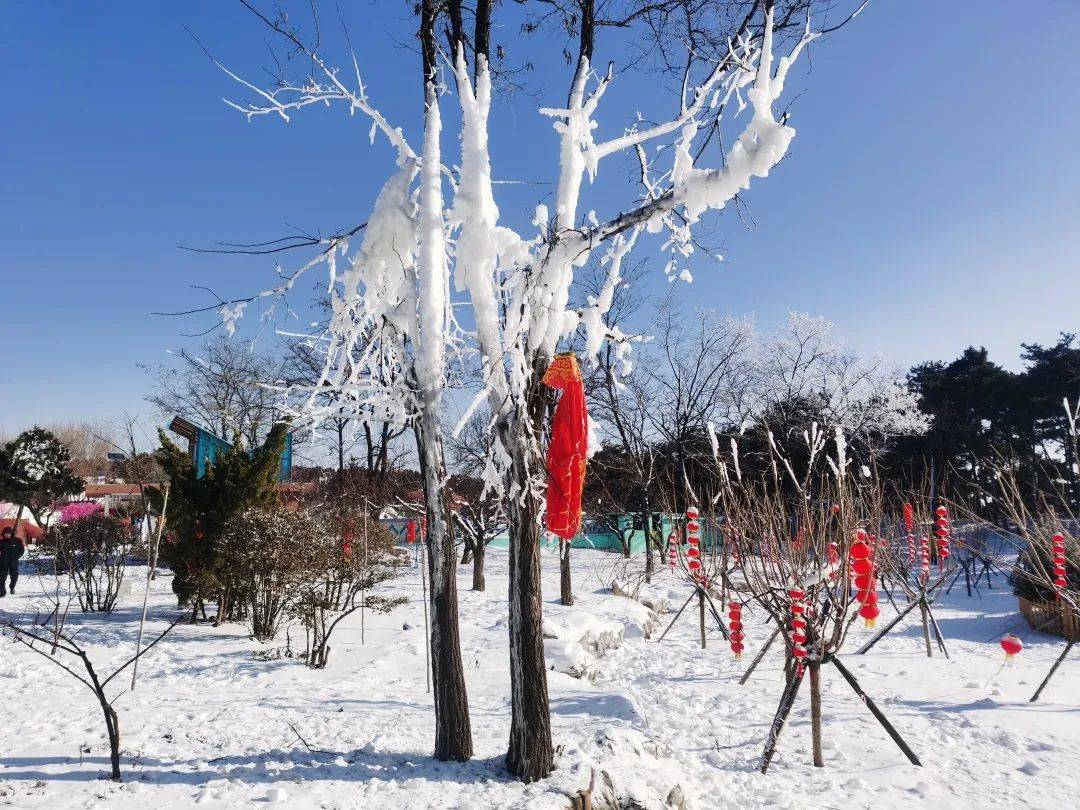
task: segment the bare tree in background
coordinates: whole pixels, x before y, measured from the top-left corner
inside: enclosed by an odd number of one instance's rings
[[[166,421],[176,415],[203,426],[227,441],[240,441],[247,447],[256,447],[281,415],[279,388],[284,381],[286,368],[283,358],[257,352],[252,344],[223,336],[208,340],[196,350],[182,349],[174,353],[176,364],[145,368],[154,379],[154,391],[146,397]]]

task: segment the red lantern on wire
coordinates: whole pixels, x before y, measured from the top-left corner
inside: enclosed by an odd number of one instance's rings
[[[677,539],[675,533],[671,532],[668,536],[668,559],[671,572],[676,569],[678,560]]]
[[[410,519],[407,523],[406,530],[406,537],[407,543],[411,544],[415,543],[416,539],[417,525],[415,520]]]
[[[688,561],[687,567],[692,577],[700,581],[704,580],[701,558],[698,518],[699,514],[695,507],[689,506],[686,512],[687,522],[686,526],[688,547],[686,553]]]
[[[869,536],[860,529],[850,551],[852,561],[851,566],[854,574],[853,583],[856,589],[855,599],[861,604],[859,614],[865,621],[867,628],[873,628],[880,613],[877,603],[876,577],[873,561],[873,550],[869,542]]]
[[[427,519],[425,515],[420,518],[420,530],[419,539],[422,543],[427,541]]]
[[[807,653],[806,645],[807,637],[805,632],[806,628],[806,621],[805,591],[799,587],[794,587],[788,590],[788,595],[791,601],[790,608],[791,616],[790,620],[792,629],[791,637],[792,649],[792,655],[796,660],[796,675],[801,676],[803,672]]]
[[[1063,534],[1059,532],[1054,534],[1052,538],[1052,557],[1053,561],[1054,585],[1055,591],[1060,599],[1061,591],[1068,587],[1066,561],[1065,539]]]
[[[942,569],[946,567],[951,553],[949,537],[950,531],[950,524],[948,518],[948,511],[946,507],[939,505],[935,511],[936,516],[934,532],[937,538],[939,565]]]
[[[1023,642],[1019,637],[1010,634],[1002,637],[1000,641],[1000,645],[1005,654],[1006,662],[1011,662],[1013,658],[1023,650]]]
[[[930,548],[929,539],[926,535],[920,538],[920,578],[924,583],[929,580],[930,570]]]
[[[730,601],[728,606],[729,626],[729,638],[730,646],[735,658],[739,659],[744,649],[744,635],[742,619],[742,604],[736,601]]]

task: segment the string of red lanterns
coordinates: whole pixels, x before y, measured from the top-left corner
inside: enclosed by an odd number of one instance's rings
[[[878,606],[878,598],[873,560],[873,553],[867,533],[863,529],[859,529],[851,549],[852,567],[854,574],[854,583],[856,590],[855,598],[861,605],[858,613],[865,621],[867,628],[873,628],[880,613]]]
[[[1055,590],[1059,598],[1062,590],[1066,588],[1068,584],[1066,576],[1066,563],[1065,540],[1064,535],[1059,532],[1052,535],[1052,549],[1054,580],[1054,584]]]
[[[788,594],[791,600],[790,604],[792,635],[791,633],[792,654],[796,661],[796,677],[801,676],[803,672],[807,655],[806,644],[807,638],[805,631],[807,624],[805,616],[806,607],[804,601],[806,595],[804,590],[798,587],[789,589]]]
[[[934,532],[937,538],[939,565],[943,570],[947,565],[948,560],[950,556],[949,538],[950,526],[948,518],[948,509],[944,506],[938,506],[935,511],[936,516]]]
[[[670,568],[672,572],[676,571],[678,559],[677,538],[675,533],[671,532],[668,536],[668,559]]]
[[[736,601],[730,601],[728,606],[729,628],[729,638],[730,646],[736,660],[740,659],[744,648],[744,636],[742,618],[742,604]]]
[[[699,580],[704,580],[702,571],[700,545],[698,516],[700,512],[693,506],[689,506],[686,512],[687,523],[686,527],[688,548],[686,553],[688,560],[687,567],[692,577]]]
[[[929,579],[930,571],[930,549],[929,538],[925,535],[920,538],[920,578],[924,583]]]

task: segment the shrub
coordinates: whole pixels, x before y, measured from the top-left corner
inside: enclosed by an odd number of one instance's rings
[[[225,526],[215,546],[219,567],[227,572],[235,600],[247,607],[245,613],[254,639],[265,642],[274,638],[286,613],[298,595],[300,587],[312,566],[311,557],[318,535],[316,522],[308,513],[287,511],[281,508],[248,509],[233,518]]]
[[[127,558],[134,542],[130,522],[98,513],[93,513],[76,519],[58,528],[55,534],[55,548],[57,571],[65,571],[69,574],[81,608],[85,612],[100,612],[111,613],[115,607],[126,570]]]
[[[361,608],[381,613],[388,612],[406,600],[368,593],[373,588],[398,575],[388,563],[388,557],[395,544],[395,537],[387,528],[373,519],[361,521],[358,529],[356,519],[340,520],[336,515],[324,514],[317,519],[318,526],[308,556],[308,566],[292,611],[306,628],[305,662],[310,668],[320,669],[326,666],[330,651],[329,641],[332,633],[343,619]]]

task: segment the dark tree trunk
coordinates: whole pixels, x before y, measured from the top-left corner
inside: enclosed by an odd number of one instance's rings
[[[573,606],[574,600],[572,589],[572,581],[570,563],[570,558],[571,544],[569,540],[560,540],[559,544],[560,558],[560,594],[561,604],[565,606]]]
[[[437,759],[464,761],[472,756],[473,748],[467,695],[460,646],[456,570],[456,553],[447,524],[447,512],[444,505],[442,483],[445,470],[441,441],[433,411],[425,409],[416,431],[426,503],[428,553],[428,571],[431,583],[429,599],[432,620],[430,644],[432,681],[434,685],[436,736],[434,755]]]
[[[531,426],[516,420],[503,420],[500,425],[505,446],[510,450],[511,461],[510,478],[515,496],[510,499],[509,590],[509,613],[511,696],[511,728],[506,763],[511,773],[527,783],[546,777],[554,768],[554,759],[542,629],[542,602],[540,552],[541,539],[540,520],[542,505],[532,486],[533,471],[545,469],[536,436],[540,434],[544,403],[537,372],[528,396],[528,413],[520,415],[530,420]]]
[[[472,561],[474,554],[474,542],[466,532],[466,535],[463,540],[463,553],[460,562],[461,565],[467,565]]]
[[[485,574],[484,569],[486,546],[483,542],[479,542],[474,548],[472,561],[473,567],[472,591],[486,591]]]

